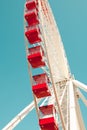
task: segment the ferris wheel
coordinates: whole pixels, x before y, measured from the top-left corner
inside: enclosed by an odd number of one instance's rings
[[[69,66],[66,55],[64,49],[60,34],[57,26],[51,9],[48,0],[27,0],[25,4],[24,11],[24,16],[25,22],[24,20],[25,38],[26,54],[31,84],[31,92],[33,93],[34,101],[30,104],[22,111],[9,123],[2,129],[5,130],[13,130],[16,125],[20,122],[21,122],[24,117],[31,112],[34,107],[36,109],[39,125],[41,130],[85,130],[84,121],[83,123],[82,115],[80,111],[80,107],[78,101],[80,97],[86,106],[87,105],[87,101],[83,95],[80,90],[81,89],[87,92],[87,86],[79,81],[75,80],[74,76],[71,74]]]

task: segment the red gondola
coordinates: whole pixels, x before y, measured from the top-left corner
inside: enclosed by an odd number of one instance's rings
[[[29,11],[26,12],[24,17],[25,17],[26,20],[29,26],[31,26],[39,24],[38,14],[39,13],[35,10],[31,12]]]
[[[31,1],[27,1],[26,3],[26,7],[29,11],[30,10],[37,8],[37,0],[33,0]]]
[[[59,130],[58,127],[58,126],[56,122],[54,117],[47,117],[49,118],[45,118],[39,119],[39,123],[41,130]]]
[[[43,98],[41,97],[51,96],[51,91],[50,93],[48,82],[49,84],[49,79],[47,75],[45,74],[47,73],[42,73],[44,74],[41,74],[33,76],[34,83],[32,87],[32,90],[34,94],[35,94],[37,98]]]
[[[39,108],[40,112],[44,115],[48,115],[53,114],[54,110],[56,112],[55,108],[53,104],[49,104],[51,105],[41,106]]]
[[[42,41],[41,37],[40,36],[40,31],[39,27],[36,27],[36,26],[32,28],[27,27],[25,32],[25,36],[26,36],[30,44],[34,44]]]
[[[34,75],[33,78],[36,84],[42,83],[46,82],[44,83],[49,83],[50,81],[50,80],[46,73],[41,73],[43,74]]]
[[[51,94],[47,84],[46,83],[42,83],[42,84],[33,85],[32,88],[33,93],[35,94],[37,98],[41,98],[49,96],[51,96]]]
[[[36,47],[29,48],[29,51],[30,53],[27,58],[33,68],[38,68],[44,66],[45,66],[44,55],[44,53],[41,47],[40,46],[36,46]]]

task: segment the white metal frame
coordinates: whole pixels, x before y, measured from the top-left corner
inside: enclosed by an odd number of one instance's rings
[[[33,100],[29,105],[20,112],[17,116],[12,119],[12,121],[7,124],[2,130],[12,130],[25,118],[28,114],[29,113],[35,108],[35,104]],[[39,101],[38,102],[39,104]]]
[[[66,130],[74,130],[72,129],[77,130],[85,130],[84,124],[82,119],[80,118],[82,118],[81,115],[79,119],[80,110],[78,115],[77,110],[79,110],[77,103],[78,95],[80,99],[81,98],[85,105],[87,106],[87,101],[84,96],[80,91],[80,90],[77,90],[75,93],[75,87],[78,89],[78,88],[86,90],[84,91],[87,92],[87,85],[84,84],[76,80],[73,80],[69,79],[71,80],[66,82],[70,85],[66,88],[66,86],[61,97],[60,104],[61,105],[62,105],[62,101],[64,96],[64,94],[66,91],[67,88],[69,92],[68,91],[69,99],[69,109],[68,109],[70,117],[68,118],[70,118],[70,122],[68,121],[67,120],[68,126],[67,125]],[[35,107],[34,101],[31,103],[25,108],[13,119],[12,118],[12,122],[11,120],[2,130],[12,130],[26,117]],[[41,100],[38,100],[38,104],[40,101]],[[45,100],[44,102],[41,104],[44,104]],[[48,98],[44,99],[47,100],[47,99]],[[77,95],[77,100],[76,98]]]
[[[42,67],[42,68],[49,76],[51,78],[52,84],[51,92],[53,97],[53,102],[55,102],[57,111],[59,116],[59,118],[58,122],[62,127],[63,130],[85,130],[85,128],[80,109],[78,102],[78,97],[82,99],[82,100],[87,106],[87,101],[79,89],[79,88],[85,90],[83,91],[87,92],[87,86],[80,82],[72,78],[69,67],[67,59],[65,53],[63,45],[61,39],[60,34],[57,28],[51,9],[49,5],[48,0],[38,0],[39,4],[38,10],[39,10],[40,27],[43,40],[44,44],[42,42],[42,46],[45,52],[45,54],[47,61],[47,68]],[[1,130],[11,130],[30,112],[31,112],[35,106],[37,113],[39,119],[38,102],[39,102],[36,98],[34,94],[34,101],[21,112],[9,123]],[[31,83],[32,86],[32,76],[31,67],[29,63],[28,64],[28,67]],[[26,40],[26,54],[28,54],[28,43]],[[40,103],[44,104],[46,99],[42,102]],[[46,12],[46,10],[47,8],[48,12]],[[25,25],[26,27],[26,22]]]

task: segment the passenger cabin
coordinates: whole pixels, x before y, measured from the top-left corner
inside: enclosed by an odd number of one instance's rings
[[[40,74],[40,75],[33,76],[34,84],[32,87],[32,90],[34,94],[35,94],[37,98],[41,98],[49,96],[51,96],[51,93],[49,89],[48,80],[47,76],[44,72],[44,74]]]
[[[37,3],[38,5],[37,0],[33,0],[31,1],[27,1],[26,3],[26,7],[29,11],[30,10],[37,8]]]
[[[53,104],[48,105],[39,107],[40,112],[42,113],[41,116],[43,116],[39,119],[39,123],[41,130],[59,130],[58,127],[58,125],[56,119],[56,115],[55,117],[56,112],[55,108]]]
[[[39,24],[38,11],[36,9],[32,11],[27,11],[24,16],[29,26],[33,26]]]
[[[58,127],[57,123],[56,122],[54,117],[49,117],[47,118],[39,119],[39,123],[41,130],[59,130]]]
[[[40,30],[38,26],[33,26],[35,27],[26,27],[25,31],[25,35],[31,45],[32,44],[38,43],[42,41],[40,33]]]
[[[55,112],[56,114],[56,110],[53,104],[48,104],[50,105],[40,106],[39,109],[41,113],[41,115],[45,116],[46,115],[50,115],[50,116],[54,114]]]
[[[28,54],[27,58],[29,62],[33,68],[37,68],[45,66],[44,55],[44,53],[41,47],[42,46],[37,46],[35,47],[29,48],[29,56]]]
[[[46,82],[44,83],[49,83],[50,81],[50,80],[46,73],[41,73],[43,74],[34,75],[33,78],[35,82],[35,84],[39,84],[40,82],[40,84]]]

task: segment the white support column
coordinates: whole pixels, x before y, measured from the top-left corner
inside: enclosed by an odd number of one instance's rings
[[[76,101],[75,97],[75,93],[74,88],[72,81],[70,81],[69,88],[69,97],[70,101],[69,99],[69,104],[70,118],[70,130],[81,130],[79,124],[77,115],[76,110],[76,104],[75,99]]]
[[[78,87],[82,89],[87,92],[87,85],[84,84],[79,81],[75,80],[73,80],[73,84]]]
[[[67,87],[65,85],[65,87],[62,94],[60,101],[60,107],[61,105],[63,100],[66,90]]]
[[[13,120],[9,122],[2,130],[13,130],[23,119],[27,116],[29,112],[31,112],[34,107],[35,109],[35,104],[33,100],[31,104],[30,104],[25,108],[13,119],[11,119]],[[38,100],[38,104],[40,101],[41,100]]]
[[[78,90],[79,97],[80,97],[86,106],[87,106],[87,101],[83,94],[79,91],[81,90]]]
[[[69,82],[67,82],[67,122],[66,127],[67,129],[65,130],[70,130],[69,127],[70,129],[69,122],[69,97],[68,99],[69,93]]]

